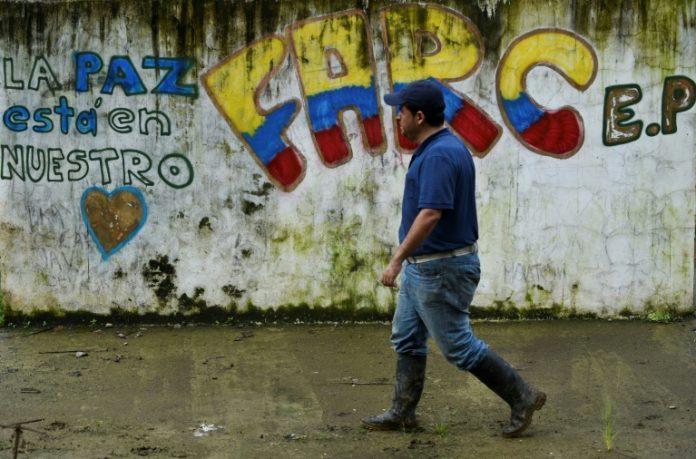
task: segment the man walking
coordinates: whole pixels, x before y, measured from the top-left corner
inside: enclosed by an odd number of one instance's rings
[[[397,92],[383,96],[387,104],[398,107],[398,117],[401,131],[405,137],[419,145],[412,157],[405,181],[399,237],[400,243],[380,278],[383,285],[392,287],[403,269],[396,311],[393,319],[391,341],[397,356],[396,381],[391,408],[381,415],[362,418],[362,424],[370,430],[408,430],[417,426],[415,413],[424,385],[428,335],[432,337],[448,361],[462,370],[468,370],[511,406],[510,424],[503,428],[503,437],[516,437],[530,425],[534,411],[541,409],[546,399],[546,394],[527,385],[516,370],[473,334],[469,319],[469,307],[480,278],[480,265],[477,250],[478,228],[475,198],[475,171],[473,159],[464,144],[443,125],[445,104],[440,87],[433,79],[413,82]]]

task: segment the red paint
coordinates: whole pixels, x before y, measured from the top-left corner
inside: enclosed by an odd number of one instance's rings
[[[475,152],[479,153],[487,151],[490,149],[500,134],[499,128],[479,110],[470,103],[464,102],[462,107],[457,111],[449,124],[467,143]]]
[[[544,152],[558,155],[562,155],[570,152],[578,147],[582,139],[581,126],[580,121],[574,111],[565,109],[554,112],[547,112],[534,124],[522,133],[523,140],[532,146]]]
[[[268,171],[272,177],[276,179],[283,187],[288,187],[301,177],[305,166],[296,150],[292,147],[287,147],[276,155],[267,166]]]
[[[369,147],[378,147],[382,145],[384,139],[382,134],[381,119],[379,116],[373,116],[363,120],[363,124]]]
[[[349,146],[345,140],[341,129],[337,125],[325,130],[316,132],[315,136],[319,151],[326,165],[331,167],[340,165],[348,160],[350,156]]]

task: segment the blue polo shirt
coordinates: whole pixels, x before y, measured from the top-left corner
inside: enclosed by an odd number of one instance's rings
[[[478,239],[478,228],[475,197],[475,168],[472,156],[464,144],[446,128],[427,138],[413,154],[406,177],[402,205],[402,217],[398,240],[403,241],[421,208],[442,209],[442,217],[430,235],[411,255],[419,255],[447,251],[474,244]]]

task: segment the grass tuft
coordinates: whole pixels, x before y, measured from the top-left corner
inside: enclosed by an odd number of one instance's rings
[[[441,437],[445,437],[448,433],[449,428],[447,424],[444,422],[436,422],[434,426],[434,432]]]
[[[603,423],[603,437],[606,447],[607,451],[612,451],[614,446],[614,441],[616,437],[617,433],[615,430],[614,419],[613,404],[610,398],[606,396],[602,415]]]

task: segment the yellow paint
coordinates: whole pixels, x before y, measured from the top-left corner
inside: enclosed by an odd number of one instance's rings
[[[301,24],[292,30],[292,37],[297,58],[297,66],[303,83],[306,96],[311,96],[324,92],[350,86],[370,87],[372,83],[373,70],[371,64],[371,43],[368,39],[363,15],[358,14],[344,14]],[[327,65],[327,48],[334,55],[340,55],[347,71],[345,75],[330,78],[331,72]]]
[[[397,7],[382,13],[386,24],[385,31],[390,59],[389,68],[393,82],[408,83],[412,81],[433,77],[443,80],[454,80],[461,79],[477,68],[482,58],[480,38],[476,32],[478,30],[465,17],[455,12],[436,7],[411,5],[406,7]],[[439,50],[433,54],[421,52],[418,38],[421,32],[426,32],[439,41]]]
[[[265,122],[265,117],[259,113],[256,102],[256,91],[265,81],[266,77],[276,69],[281,64],[286,52],[284,41],[278,37],[271,37],[257,42],[242,50],[221,63],[203,76],[203,84],[207,87],[209,94],[229,121],[242,132],[251,134]]]
[[[500,89],[502,97],[508,100],[515,100],[524,88],[524,76],[534,65],[547,64],[557,68],[570,80],[580,87],[584,87],[591,82],[595,69],[595,62],[593,50],[582,40],[572,34],[553,31],[544,31],[540,32],[534,32],[516,42],[511,48],[500,64]]]

